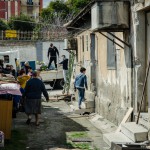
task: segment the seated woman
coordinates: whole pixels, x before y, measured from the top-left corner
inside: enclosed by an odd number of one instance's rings
[[[28,81],[25,88],[25,92],[23,96],[24,99],[25,97],[25,112],[28,116],[28,120],[26,122],[29,126],[31,119],[31,114],[34,114],[35,116],[36,122],[35,122],[37,127],[39,124],[39,116],[41,113],[41,100],[42,92],[48,102],[49,100],[49,96],[45,88],[45,86],[43,82],[39,79],[38,78],[38,74],[35,70],[32,74],[32,76],[33,78]]]

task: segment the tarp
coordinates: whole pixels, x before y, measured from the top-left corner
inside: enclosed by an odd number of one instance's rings
[[[0,87],[0,95],[5,94],[19,95],[20,97],[22,95],[20,91],[20,85],[19,85],[15,83],[10,83],[6,84],[1,84]]]

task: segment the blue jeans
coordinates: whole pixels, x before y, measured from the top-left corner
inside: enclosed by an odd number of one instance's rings
[[[86,89],[78,88],[78,94],[79,98],[78,96],[79,100],[79,107],[80,107],[83,100],[84,100],[85,90]]]

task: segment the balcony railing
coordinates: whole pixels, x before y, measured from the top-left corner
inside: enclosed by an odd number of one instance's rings
[[[19,41],[17,40],[26,41],[34,41],[41,40],[45,41],[50,40],[63,40],[67,37],[67,33],[65,31],[49,32],[51,31],[43,32],[39,31],[41,32],[27,31],[22,32],[24,31],[9,30],[5,30],[7,31],[0,31],[0,41],[5,40],[12,40]]]
[[[22,7],[23,6],[27,6],[38,7],[40,6],[40,2],[21,2]]]

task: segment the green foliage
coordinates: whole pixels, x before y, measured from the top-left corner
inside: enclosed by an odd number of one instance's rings
[[[49,18],[53,19],[53,13],[51,9],[49,8],[44,8],[41,13],[41,17],[44,19],[49,19]]]
[[[51,22],[53,22],[57,19],[56,18],[60,17],[58,18],[64,19],[69,13],[69,9],[65,2],[60,0],[58,0],[54,1],[50,2],[50,3],[48,7],[42,10],[41,17],[44,19],[50,19]]]
[[[9,29],[9,25],[8,27],[7,23],[0,19],[0,30],[5,30]]]
[[[88,137],[87,132],[75,132],[71,134],[70,137],[73,138],[87,138]]]
[[[70,143],[66,143],[66,146],[69,148],[73,149],[73,148],[77,149],[86,150],[91,150],[91,147],[89,143],[82,143],[78,142],[80,143],[76,143],[68,142]]]
[[[41,17],[44,19],[48,19],[53,20],[57,17],[60,17],[64,19],[65,18],[71,14],[75,15],[88,4],[91,0],[66,0],[68,1],[60,0],[55,0],[50,2],[48,7],[42,10]]]
[[[10,19],[9,23],[8,23],[11,29],[23,31],[33,31],[35,27],[34,20],[29,17],[30,16],[20,15],[22,16],[14,17],[10,18]]]
[[[76,14],[80,12],[91,0],[68,0],[66,3],[69,7],[72,13]]]

